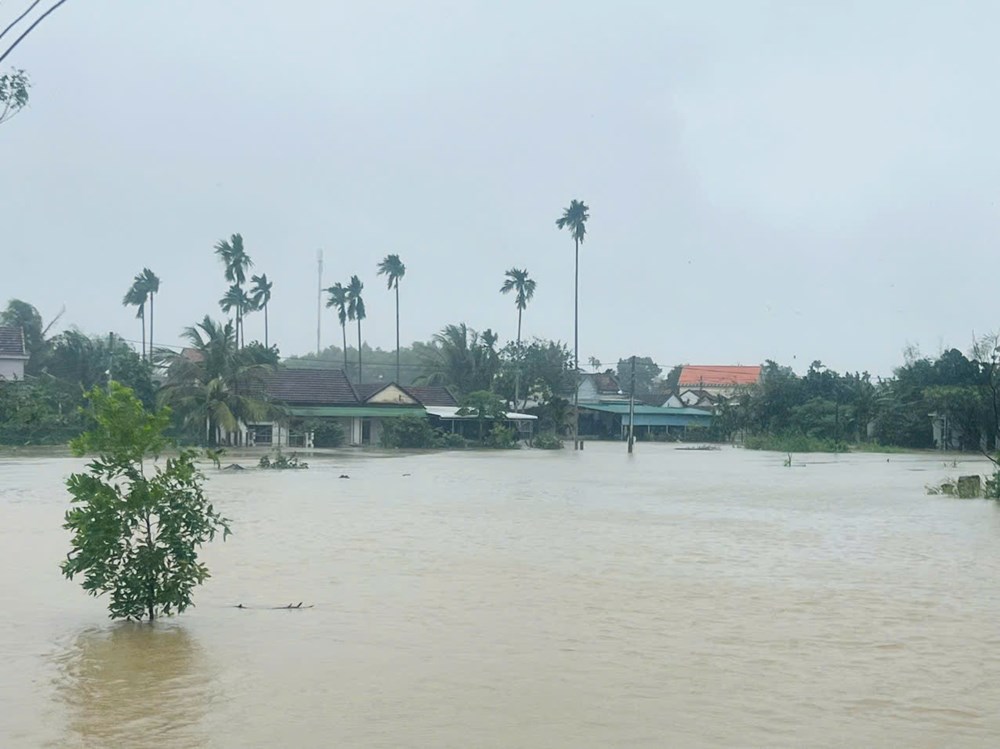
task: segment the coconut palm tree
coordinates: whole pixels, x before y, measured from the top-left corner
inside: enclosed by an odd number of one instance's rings
[[[362,384],[362,343],[361,322],[366,318],[366,312],[364,302],[362,296],[363,284],[357,275],[353,275],[350,280],[347,288],[348,310],[348,315],[349,319],[357,321],[358,329],[358,384]]]
[[[152,271],[147,266],[137,278],[141,278],[144,286],[149,298],[149,358],[151,361],[154,345],[154,303],[155,295],[159,292],[160,284],[160,278]]]
[[[217,444],[218,440],[239,432],[240,425],[278,417],[281,410],[262,396],[264,377],[271,368],[255,357],[254,349],[240,350],[237,345],[235,329],[231,321],[221,325],[206,316],[202,322],[185,329],[183,336],[188,341],[190,352],[161,352],[167,371],[166,381],[159,393],[160,402],[171,406],[186,425],[205,429],[206,442],[211,445]]]
[[[347,288],[339,282],[326,289],[328,296],[326,304],[327,308],[336,307],[339,322],[342,328],[343,346],[344,372],[346,377],[348,368],[347,357],[346,328],[346,323],[348,319],[348,306],[349,304]]]
[[[266,274],[254,275],[251,280],[255,283],[250,292],[252,305],[254,309],[262,309],[264,313],[265,331],[265,348],[269,348],[268,311],[268,307],[271,297],[271,290],[273,286],[273,282],[268,281]]]
[[[574,372],[579,373],[578,341],[578,302],[579,280],[579,246],[583,243],[586,232],[586,223],[589,219],[589,208],[581,201],[573,199],[569,207],[565,208],[562,216],[556,220],[556,228],[569,230],[574,240],[575,250],[574,297]],[[574,425],[573,429],[574,449],[579,449],[578,434],[579,421],[578,402],[578,393],[579,387],[574,388]]]
[[[245,290],[243,290],[238,284],[233,284],[219,301],[220,308],[225,312],[235,311],[235,335],[237,348],[241,348],[245,344],[245,340],[243,332],[243,321],[244,311],[250,307],[251,301]]]
[[[503,295],[515,291],[515,304],[518,311],[518,318],[516,344],[516,348],[518,355],[518,366],[515,378],[514,406],[517,410],[519,399],[520,371],[521,341],[522,315],[528,303],[533,297],[536,286],[536,280],[530,279],[527,269],[512,268],[505,272],[506,278],[500,290]]]
[[[142,274],[137,274],[134,278],[132,284],[124,296],[122,302],[123,306],[133,306],[137,307],[136,318],[141,320],[142,336],[142,345],[141,354],[143,358],[146,358],[146,341],[145,308],[149,295],[148,288],[145,282]]]
[[[397,254],[389,254],[378,264],[378,274],[387,276],[387,289],[395,291],[396,313],[396,382],[400,385],[400,327],[399,304],[399,281],[405,274],[405,266]]]

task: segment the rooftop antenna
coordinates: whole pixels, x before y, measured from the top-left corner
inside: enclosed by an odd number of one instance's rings
[[[322,285],[323,263],[323,249],[317,249],[317,278],[318,282],[317,293],[317,318],[316,341],[316,351],[318,357],[321,351],[321,321],[322,299]]]

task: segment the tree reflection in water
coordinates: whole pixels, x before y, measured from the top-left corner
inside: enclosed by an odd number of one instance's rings
[[[194,638],[183,627],[160,623],[155,624],[121,623],[107,628],[87,630],[81,633],[59,660],[61,673],[57,688],[60,700],[68,707],[67,735],[60,746],[96,747],[101,746],[155,747],[159,749],[199,746],[207,743],[200,724],[212,700],[214,688],[204,653]]]

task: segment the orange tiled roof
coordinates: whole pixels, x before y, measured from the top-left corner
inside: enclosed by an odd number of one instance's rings
[[[721,366],[703,365],[691,366],[683,366],[678,383],[678,387],[729,386],[753,385],[760,380],[761,366]]]

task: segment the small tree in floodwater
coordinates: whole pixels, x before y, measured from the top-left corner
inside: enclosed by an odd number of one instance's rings
[[[99,456],[87,465],[88,472],[72,474],[66,482],[74,505],[66,514],[64,527],[72,532],[72,547],[60,569],[68,579],[83,575],[82,587],[91,595],[109,594],[109,613],[112,618],[142,620],[182,612],[192,604],[192,589],[210,576],[206,566],[198,560],[197,550],[221,531],[224,539],[230,534],[228,523],[205,498],[202,488],[203,477],[195,464],[196,452],[183,451],[147,476],[145,459],[157,456],[168,445],[163,433],[169,423],[169,409],[148,412],[128,387],[112,382],[108,393],[95,388],[87,394],[95,426],[70,444],[76,456],[94,452]]]

